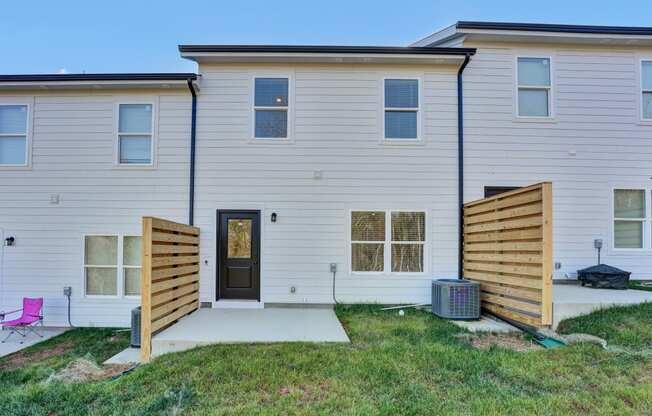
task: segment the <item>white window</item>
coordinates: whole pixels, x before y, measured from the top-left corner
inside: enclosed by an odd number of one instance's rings
[[[641,75],[642,95],[642,118],[646,120],[652,120],[652,60],[648,61],[642,61]]]
[[[517,57],[517,87],[518,117],[551,117],[551,81],[550,58],[528,57]]]
[[[384,272],[397,273],[425,273],[426,215],[424,211],[351,211],[351,271],[357,273],[380,273]]]
[[[140,296],[140,272],[141,268],[140,261],[141,254],[140,250],[141,238],[140,236],[94,235],[84,236],[84,276],[85,294],[91,296]]]
[[[288,138],[289,94],[289,78],[254,78],[254,138],[261,139],[283,139]]]
[[[614,221],[613,226],[613,245],[615,249],[637,249],[650,248],[650,235],[652,231],[650,227],[650,198],[652,194],[652,189],[615,189],[613,199],[614,203],[613,212]]]
[[[28,141],[27,137],[28,105],[0,105],[0,166],[23,166],[27,165],[27,159]]]
[[[125,165],[151,165],[153,157],[153,104],[144,104],[137,103],[133,104],[118,104],[118,163]]]
[[[419,126],[419,81],[416,79],[384,79],[384,138],[390,140],[418,140],[420,131]]]

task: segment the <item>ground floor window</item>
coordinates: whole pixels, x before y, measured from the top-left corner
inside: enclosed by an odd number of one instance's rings
[[[140,296],[141,247],[141,237],[137,236],[99,235],[86,235],[84,239],[84,276],[85,294],[92,296]]]
[[[426,213],[422,211],[390,211],[351,211],[351,244],[351,271],[361,273],[380,273],[384,272],[399,273],[425,273],[426,219]]]
[[[623,188],[619,189],[614,189],[613,202],[613,245],[615,249],[638,249],[651,248],[652,236],[652,230],[650,226],[652,189],[626,189]]]

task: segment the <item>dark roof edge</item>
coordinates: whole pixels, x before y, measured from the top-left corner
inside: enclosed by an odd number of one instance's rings
[[[104,73],[100,74],[22,74],[0,75],[0,82],[58,82],[93,81],[168,81],[197,80],[197,74],[193,73]]]
[[[474,55],[477,49],[471,48],[418,47],[376,46],[324,46],[302,45],[179,45],[179,52],[184,53],[295,53],[324,53],[347,54],[403,54],[426,55]]]
[[[606,34],[629,35],[637,35],[652,36],[652,27],[636,27],[614,26],[577,25],[557,24],[519,23],[499,22],[460,21],[455,24],[457,29],[501,30],[522,31],[551,32],[555,32],[583,34]]]

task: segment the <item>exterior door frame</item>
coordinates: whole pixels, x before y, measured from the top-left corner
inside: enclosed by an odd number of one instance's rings
[[[258,216],[258,227],[253,233],[257,238],[258,255],[257,270],[258,279],[256,299],[255,300],[259,302],[261,301],[261,282],[262,242],[262,219],[261,210],[253,209],[216,209],[216,233],[215,280],[216,284],[215,291],[215,301],[226,300],[220,296],[221,286],[221,271],[222,267],[221,256],[222,243],[221,238],[222,227],[220,218],[221,214],[253,214]],[[242,299],[246,301],[250,299]]]

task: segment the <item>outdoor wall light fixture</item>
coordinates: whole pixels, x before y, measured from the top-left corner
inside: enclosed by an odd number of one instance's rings
[[[6,246],[13,246],[15,242],[15,237],[11,236],[5,239],[5,242]]]
[[[274,223],[277,221],[277,213],[273,212],[271,215],[271,222]]]

